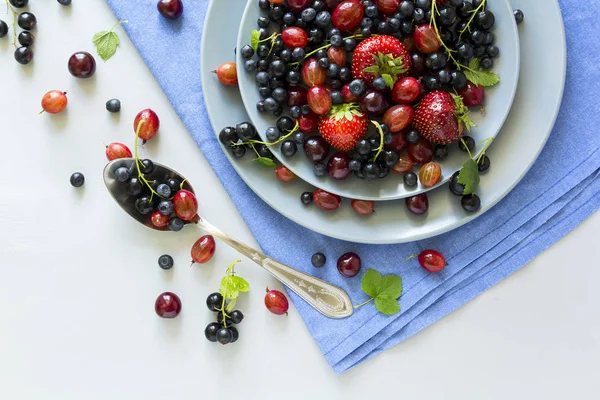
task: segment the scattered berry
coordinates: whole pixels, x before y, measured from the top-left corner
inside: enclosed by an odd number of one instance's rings
[[[124,144],[118,142],[114,142],[106,146],[106,156],[109,161],[122,158],[131,158],[132,154],[129,148]]]
[[[216,248],[216,244],[212,235],[206,235],[199,238],[194,244],[191,249],[191,253],[192,263],[198,263],[202,264],[207,262],[213,257]]]
[[[311,258],[311,262],[313,265],[314,266],[319,268],[324,266],[326,262],[326,258],[324,254],[319,252],[314,254],[313,254]]]
[[[361,267],[361,259],[357,254],[352,252],[348,252],[339,257],[337,263],[337,268],[340,274],[346,277],[353,277],[357,275],[360,271]]]
[[[481,205],[481,201],[479,197],[475,194],[469,194],[471,195],[466,195],[462,196],[461,201],[461,205],[464,210],[468,212],[475,212],[480,210]]]
[[[325,211],[331,211],[335,210],[339,208],[341,204],[341,198],[334,194],[325,191],[321,189],[316,189],[313,193],[313,200],[316,206]]]
[[[70,180],[71,185],[75,187],[79,187],[83,186],[85,180],[84,175],[78,172],[76,172],[71,175]]]
[[[297,177],[293,172],[283,165],[280,165],[276,167],[275,171],[277,179],[283,182],[289,183],[297,179]]]
[[[158,260],[158,264],[162,269],[167,270],[172,268],[174,264],[174,260],[173,260],[172,256],[165,254],[166,255],[161,255]]]
[[[183,12],[183,4],[181,0],[158,0],[157,6],[159,13],[164,17],[170,19],[176,19],[180,17]]]
[[[121,104],[120,100],[116,99],[111,99],[106,102],[106,109],[111,113],[116,113],[120,112],[121,108]]]
[[[68,67],[69,71],[74,77],[84,79],[90,78],[94,75],[96,68],[96,63],[94,58],[89,52],[75,52],[70,58],[68,62]]]
[[[419,179],[423,187],[428,188],[432,187],[440,181],[441,177],[441,168],[439,164],[435,162],[429,162],[421,166],[419,173]]]
[[[206,304],[209,310],[215,312],[219,311],[219,310],[222,306],[223,302],[223,298],[221,294],[217,292],[216,292],[209,295],[206,300]]]
[[[177,317],[181,311],[182,306],[180,298],[174,293],[170,292],[164,292],[158,296],[155,302],[155,310],[156,314],[160,317],[169,319]]]
[[[15,60],[19,63],[23,65],[29,64],[33,59],[34,54],[30,47],[23,46],[16,49],[14,55]]]
[[[288,300],[285,295],[281,292],[277,290],[269,290],[267,286],[265,298],[264,301],[266,308],[271,312],[277,315],[281,315],[286,314],[289,308],[289,304]]]
[[[440,272],[448,265],[443,255],[437,251],[433,250],[425,250],[418,254],[418,261],[421,266],[426,270],[432,273]]]
[[[17,20],[18,26],[25,30],[31,30],[36,26],[37,22],[37,20],[34,14],[30,12],[24,12],[20,14],[19,15]]]
[[[304,192],[301,196],[301,200],[304,205],[308,205],[312,203],[313,200],[312,193],[308,192]]]
[[[359,215],[364,216],[368,216],[374,213],[375,204],[373,201],[363,200],[357,200],[355,199],[351,201],[351,205],[354,211]]]
[[[138,133],[140,138],[145,141],[149,140],[155,136],[159,129],[160,125],[160,121],[157,115],[153,110],[149,109],[144,109],[137,114],[134,120],[133,126],[134,132]],[[143,120],[143,122],[140,126],[140,124]],[[139,133],[138,132],[138,126],[139,128]]]
[[[234,86],[238,84],[238,80],[237,73],[236,64],[232,62],[225,62],[220,65],[216,71],[212,71],[217,74],[219,81],[225,85],[230,86]]]
[[[44,95],[42,99],[41,104],[43,111],[53,114],[60,113],[66,108],[68,101],[67,97],[65,92],[57,90],[51,90]]]

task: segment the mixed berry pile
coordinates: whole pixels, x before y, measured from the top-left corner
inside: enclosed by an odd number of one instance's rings
[[[258,111],[280,117],[276,126],[268,128],[262,142],[253,126],[247,122],[235,127],[224,128],[219,138],[235,157],[243,157],[251,148],[265,166],[274,158],[268,147],[278,145],[284,157],[292,157],[302,151],[312,164],[316,175],[343,181],[353,175],[362,179],[372,180],[386,178],[392,171],[402,175],[405,186],[433,187],[440,182],[442,169],[438,163],[447,157],[453,146],[471,154],[477,145],[467,133],[475,126],[469,116],[469,107],[481,107],[485,99],[485,88],[497,84],[500,78],[491,71],[500,52],[495,42],[495,17],[485,0],[257,0],[263,13],[257,21],[258,28],[252,32],[250,43],[239,50],[244,61],[244,69],[254,77],[261,98],[256,105]],[[217,73],[222,83],[237,85],[236,71],[218,69]],[[418,214],[427,209],[425,195],[412,200],[420,206],[408,208]],[[483,154],[475,160],[481,173],[490,167],[490,158]],[[460,183],[457,172],[452,192],[464,194],[465,182]],[[480,209],[476,204],[466,205],[463,198],[463,207],[469,211]],[[309,197],[304,193],[302,200],[308,205]],[[523,13],[517,10],[515,19]]]

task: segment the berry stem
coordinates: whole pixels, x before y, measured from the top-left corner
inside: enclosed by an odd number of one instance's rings
[[[303,59],[299,61],[289,64],[292,68],[299,65],[302,62],[314,54],[315,54],[319,51],[325,49],[327,49],[332,46],[331,43],[330,43],[316,49],[305,55]],[[343,38],[344,40],[349,38],[362,39],[364,35],[360,34],[356,34]],[[377,35],[371,35],[374,36],[379,36]]]
[[[430,26],[433,27],[437,37],[441,44],[447,52],[449,57],[454,63],[459,71],[462,68],[468,68],[456,60],[452,54],[455,50],[450,49],[443,41],[439,32],[435,18],[435,14],[440,12],[437,9],[436,1],[432,1]]]
[[[17,13],[15,9],[9,4],[8,0],[4,0],[7,6],[7,14],[9,9],[12,13],[13,17],[12,25],[11,23],[11,28],[13,32],[13,43],[12,43],[15,48],[17,47],[16,42],[17,44],[17,34],[16,30],[17,18]]]
[[[116,27],[125,23],[129,23],[128,22],[127,20],[123,20],[119,21],[113,25],[109,32],[112,32]]]
[[[151,192],[151,201],[154,195],[158,196],[158,197],[166,200],[170,200],[172,198],[167,198],[162,196],[155,191],[150,184],[150,183],[141,172],[140,165],[141,163],[139,159],[138,152],[138,145],[139,135],[141,128],[145,121],[143,118],[138,124],[136,131],[136,135],[134,147],[134,154],[135,162],[138,173],[138,178],[148,187]]]
[[[476,146],[478,146],[484,143],[485,143],[484,147],[481,152],[476,161],[478,164],[485,154],[486,151],[490,144],[493,142],[494,138],[492,137],[489,138],[477,144]]]
[[[248,145],[248,144],[253,146],[252,147],[256,154],[260,157],[260,156],[254,147],[254,144],[263,144],[268,146],[272,146],[276,144],[280,143],[288,138],[293,134],[298,131],[299,127],[299,124],[297,120],[296,121],[294,128],[286,134],[280,137],[277,141],[268,143],[266,142],[255,140],[250,140],[246,142],[236,143],[232,144],[233,146]]]
[[[472,15],[468,22],[467,23],[464,29],[459,32],[459,40],[461,40],[463,33],[468,30],[469,32],[471,31],[470,26],[475,17],[479,11],[485,7],[487,0],[483,0],[480,4],[476,9],[471,11]]]
[[[406,259],[405,262],[406,262],[416,257],[418,257],[419,254],[415,254],[417,253],[413,254]]]
[[[377,152],[374,157],[373,160],[374,162],[379,156],[384,148],[384,134],[381,125],[378,121],[373,120],[369,121],[376,127],[379,132],[380,138],[380,144],[378,148],[377,147]]]
[[[469,158],[472,158],[472,154],[466,143],[463,138],[460,138],[461,142],[467,151],[467,152],[469,156]]]
[[[354,309],[356,309],[360,307],[365,305],[374,300],[374,298],[370,297],[372,298],[370,298],[364,302],[359,304],[355,306],[354,305]]]

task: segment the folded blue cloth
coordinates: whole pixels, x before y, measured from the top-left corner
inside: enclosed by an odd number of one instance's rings
[[[334,320],[323,317],[291,292],[290,296],[329,363],[339,373],[402,341],[457,308],[524,265],[580,223],[600,207],[600,136],[597,132],[600,116],[596,99],[600,90],[600,44],[596,32],[596,20],[600,5],[592,2],[581,8],[578,0],[561,0],[565,20],[569,53],[567,85],[561,110],[553,132],[541,156],[520,184],[498,205],[476,220],[456,230],[428,240],[400,245],[357,245],[321,236],[287,220],[260,200],[243,182],[230,166],[211,130],[202,100],[202,91],[198,68],[198,58],[202,25],[208,4],[207,0],[185,1],[184,22],[176,22],[178,29],[167,26],[168,22],[159,17],[154,7],[142,7],[129,0],[107,0],[118,18],[130,20],[124,27],[234,201],[239,211],[265,252],[287,264],[306,266],[313,249],[326,248],[329,254],[341,254],[350,250],[360,253],[365,265],[376,266],[379,272],[399,274],[403,277],[404,291],[401,301],[402,313],[386,317],[371,307],[360,308],[347,320]],[[425,248],[443,249],[450,266],[440,273],[429,274],[409,263],[396,262]],[[355,304],[366,299],[360,288],[360,279],[341,279],[331,259],[327,268],[306,271],[345,288]],[[169,74],[173,59],[178,59],[178,74]],[[262,229],[264,220],[278,221],[268,230]],[[300,248],[291,244],[300,241],[305,244]],[[287,237],[288,246],[281,242],[280,237]],[[530,23],[537,23],[533,14]]]

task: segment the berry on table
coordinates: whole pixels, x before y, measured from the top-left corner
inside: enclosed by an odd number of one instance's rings
[[[267,286],[265,298],[264,301],[266,308],[271,312],[277,315],[281,315],[286,314],[289,308],[289,304],[288,300],[285,295],[281,292],[277,290],[269,290]]]
[[[208,324],[204,331],[206,339],[212,342],[217,342],[217,333],[221,328],[220,324],[216,322],[215,322]]]
[[[340,256],[337,261],[337,268],[339,273],[344,276],[349,278],[357,275],[360,271],[362,263],[360,258],[357,253],[352,252],[348,252]]]
[[[9,0],[9,2],[13,7],[18,8],[23,8],[27,6],[29,1],[30,0]]]
[[[37,24],[37,20],[34,14],[30,12],[22,12],[18,17],[17,22],[19,26],[20,27],[25,30],[32,30],[36,25]]]
[[[523,22],[524,18],[524,14],[522,10],[518,9],[517,9],[513,12],[517,24],[519,24]]]
[[[106,146],[106,156],[109,161],[122,158],[131,158],[132,154],[129,148],[124,144],[118,142],[114,142]]]
[[[109,100],[106,103],[106,109],[111,113],[116,113],[120,112],[121,108],[121,103],[119,99],[114,98]]]
[[[66,108],[68,101],[67,97],[65,92],[58,90],[51,90],[44,95],[42,99],[41,104],[43,111],[53,114],[60,113]]]
[[[155,310],[156,314],[160,317],[169,319],[177,317],[181,311],[182,306],[180,298],[174,293],[170,292],[164,292],[158,296],[155,302]]]
[[[166,254],[159,256],[158,263],[159,267],[165,270],[171,269],[173,267],[174,263],[172,256]]]
[[[213,257],[216,248],[216,244],[212,235],[206,235],[199,238],[192,246],[191,251],[192,264],[196,263],[200,263],[202,264],[207,262]]]
[[[217,313],[222,306],[223,302],[223,297],[220,293],[216,292],[209,295],[206,300],[206,304],[209,310]]]
[[[288,183],[293,181],[297,179],[297,176],[290,170],[285,166],[283,165],[278,165],[275,170],[275,172],[277,179],[283,182]]]
[[[0,38],[2,38],[6,36],[8,32],[8,26],[5,21],[1,20],[0,21]]]
[[[32,45],[34,41],[35,37],[34,36],[31,32],[27,31],[23,31],[19,33],[18,37],[18,41],[22,46],[26,46],[27,47]],[[2,37],[2,35],[0,31],[0,37]],[[0,30],[1,31],[1,27]]]
[[[71,0],[57,0],[58,3],[64,6],[67,6],[71,5]]]
[[[16,49],[14,55],[15,60],[20,64],[24,65],[28,64],[32,61],[34,53],[33,52],[30,47],[23,46]]]
[[[314,266],[319,268],[324,266],[326,262],[326,258],[324,254],[319,252],[316,253],[311,256],[311,262],[313,265]]]
[[[232,62],[225,62],[220,65],[217,70],[211,71],[217,74],[217,77],[222,84],[229,86],[234,86],[238,84],[238,80],[237,73],[236,64]]]
[[[96,63],[94,58],[91,54],[87,52],[82,51],[74,53],[69,59],[68,64],[69,72],[75,77],[85,79],[92,77],[94,75],[96,68]]]
[[[441,271],[448,265],[443,255],[437,251],[428,249],[423,251],[417,255],[412,255],[409,259],[416,256],[420,265],[429,272],[435,273]]]
[[[230,315],[231,321],[232,323],[237,324],[241,323],[244,317],[243,313],[241,311],[237,310],[233,310],[229,315]]]
[[[153,110],[149,109],[144,109],[137,114],[134,120],[133,127],[138,136],[145,141],[149,140],[154,137],[157,133],[159,129],[160,125],[160,121],[157,115]]]
[[[325,211],[331,211],[335,210],[339,208],[341,204],[341,198],[337,195],[327,192],[321,189],[316,189],[313,193],[313,200],[316,206]]]
[[[70,180],[71,185],[75,187],[79,187],[83,186],[85,180],[84,175],[78,172],[76,172],[71,175]]]
[[[170,19],[176,19],[180,17],[183,12],[183,4],[181,0],[159,0],[157,4],[157,8],[160,14],[164,17]]]

